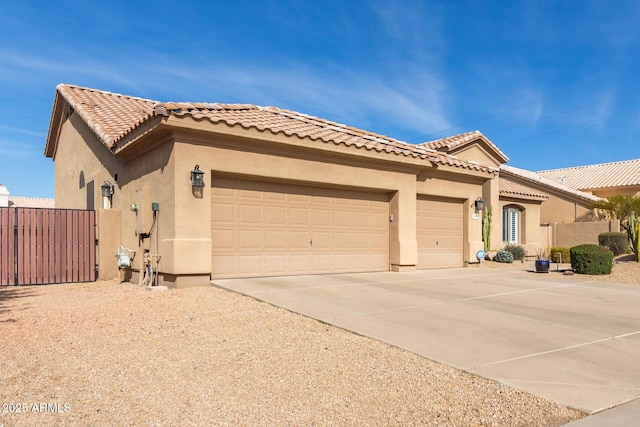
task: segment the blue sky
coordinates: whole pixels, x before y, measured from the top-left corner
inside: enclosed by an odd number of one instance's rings
[[[138,1],[25,1],[0,3],[0,181],[16,196],[53,197],[53,162],[43,155],[56,84],[69,83],[161,101],[186,101],[248,103],[290,109],[417,143],[478,129],[508,155],[512,166],[537,170],[640,158],[639,130],[640,126],[640,3],[636,1],[454,1],[322,1]]]

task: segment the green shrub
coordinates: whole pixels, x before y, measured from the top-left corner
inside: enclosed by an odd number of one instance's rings
[[[628,238],[626,233],[618,232],[609,232],[598,235],[598,241],[599,245],[604,247],[612,251],[615,256],[626,253],[629,249]]]
[[[561,262],[566,263],[570,262],[570,249],[565,247],[551,247],[550,250],[549,259],[553,262],[558,262],[558,258],[557,254],[561,254]]]
[[[570,256],[572,269],[577,273],[584,274],[597,275],[610,274],[613,261],[613,252],[601,246],[590,244],[584,244],[582,245],[575,246],[570,249]]]
[[[494,256],[493,261],[503,263],[513,263],[514,258],[512,253],[508,251],[504,250],[501,250]]]
[[[525,249],[521,246],[519,245],[507,244],[503,250],[509,252],[513,255],[513,259],[521,261],[525,259],[526,253]]]

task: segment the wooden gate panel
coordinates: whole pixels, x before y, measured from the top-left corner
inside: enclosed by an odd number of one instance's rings
[[[56,209],[22,208],[0,208],[0,285],[21,285],[95,281],[97,276],[96,268],[95,211]]]

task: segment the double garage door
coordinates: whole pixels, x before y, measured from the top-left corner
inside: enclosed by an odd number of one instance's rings
[[[376,271],[387,271],[389,267],[389,213],[388,196],[383,194],[302,186],[287,184],[216,178],[212,189],[212,228],[212,278],[219,278]]]
[[[444,268],[463,267],[463,203],[455,200],[435,198],[431,198],[424,196],[418,196],[417,205],[417,219],[418,269]]]

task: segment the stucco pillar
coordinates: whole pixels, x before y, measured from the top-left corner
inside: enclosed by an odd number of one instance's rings
[[[199,162],[200,170],[205,172],[204,178],[205,186],[201,191],[194,194],[189,177],[189,173],[194,167],[194,159],[187,156],[176,159],[175,180],[175,203],[171,217],[173,221],[174,232],[173,236],[163,239],[163,245],[167,248],[167,252],[163,254],[162,262],[165,267],[162,284],[176,288],[182,288],[206,285],[210,279],[211,271],[211,167],[205,162]]]
[[[485,201],[485,206],[492,206],[492,212],[491,237],[489,250],[496,250],[502,246],[502,212],[500,208],[499,193],[499,179],[496,175],[495,177],[484,182],[482,189],[483,192],[482,196]]]
[[[391,270],[399,272],[402,271],[414,271],[416,266],[417,260],[416,219],[416,185],[415,178],[412,174],[400,187],[394,194],[390,201],[390,246],[389,244]]]
[[[113,279],[118,277],[118,271],[116,255],[118,251],[118,247],[121,243],[121,211],[117,209],[104,210],[103,208],[96,211],[97,217],[97,234],[98,246],[97,251],[98,279],[103,280]]]

